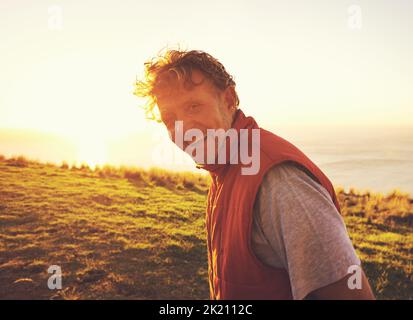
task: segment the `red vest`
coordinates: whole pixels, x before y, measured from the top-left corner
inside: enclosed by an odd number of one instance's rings
[[[329,193],[338,211],[340,210],[334,189],[330,181],[308,157],[296,147],[282,138],[264,129],[260,128],[252,117],[246,117],[242,110],[238,109],[232,125],[239,133],[239,129],[248,129],[248,134],[251,138],[251,129],[260,129],[260,163],[259,172],[254,175],[241,175],[242,164],[230,164],[228,157],[226,164],[205,164],[196,167],[208,170],[212,178],[212,183],[208,193],[206,216],[210,299],[292,299],[291,290],[288,273],[285,269],[271,267],[264,264],[256,257],[251,249],[251,227],[253,215],[253,207],[258,189],[266,172],[273,166],[284,161],[293,161],[304,167]]]

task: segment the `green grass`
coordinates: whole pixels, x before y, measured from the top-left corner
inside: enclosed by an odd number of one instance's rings
[[[64,165],[43,164],[28,160],[23,157],[8,159],[0,157],[0,299],[208,299],[206,234],[204,221],[206,200],[209,178],[191,173],[173,173],[158,169],[146,171],[138,168],[115,167],[107,166],[93,170],[84,165],[80,168]],[[377,297],[383,299],[408,299],[413,297],[412,277],[413,245],[413,199],[398,191],[385,195],[369,193],[346,192],[338,187],[337,192],[342,207],[348,230]],[[63,276],[63,290],[49,290],[47,286],[47,268],[52,265],[61,265]]]

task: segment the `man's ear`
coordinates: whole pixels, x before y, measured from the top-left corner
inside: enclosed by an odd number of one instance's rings
[[[235,107],[236,103],[236,97],[235,90],[235,86],[231,85],[232,86],[228,86],[224,91],[225,106],[229,109]]]

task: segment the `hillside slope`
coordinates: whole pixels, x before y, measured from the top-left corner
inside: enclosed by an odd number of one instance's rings
[[[175,174],[159,170],[145,171],[136,169],[105,167],[93,171],[88,168],[70,168],[32,162],[23,158],[9,159],[0,158],[0,299],[197,299],[208,299],[206,236],[204,226],[205,204],[209,179],[205,177],[189,174]],[[382,299],[413,299],[413,200],[398,191],[385,195],[369,193],[345,192],[338,187],[337,192],[343,211],[348,230],[377,296]],[[63,290],[49,290],[47,286],[48,268],[52,265],[60,265],[63,273]]]

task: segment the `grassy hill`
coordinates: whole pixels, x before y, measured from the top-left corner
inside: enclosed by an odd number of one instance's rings
[[[174,173],[156,169],[147,171],[136,168],[118,168],[107,166],[93,170],[84,165],[79,168],[38,163],[21,157],[8,159],[0,156],[0,299],[186,299],[208,299],[206,236],[204,226],[205,204],[210,178],[189,173]],[[337,193],[350,235],[377,297],[383,299],[413,299],[413,199],[397,190],[386,195],[367,192],[361,193],[351,189],[347,193],[341,188],[336,188]],[[52,265],[60,265],[63,273],[63,290],[51,290],[47,289],[48,269]]]

